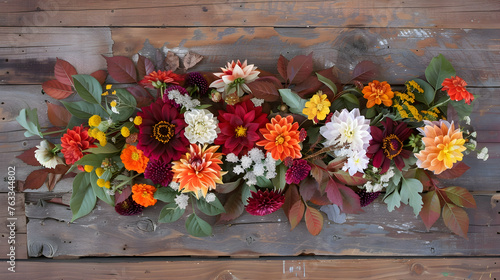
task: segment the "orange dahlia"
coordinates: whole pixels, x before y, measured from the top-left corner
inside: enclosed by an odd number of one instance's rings
[[[369,108],[373,107],[376,103],[378,105],[383,104],[388,107],[392,105],[392,98],[394,97],[394,93],[391,89],[391,87],[386,81],[380,82],[375,80],[367,85],[369,86],[365,86],[362,91],[364,99],[367,99],[367,103],[366,107]]]
[[[135,184],[132,188],[132,198],[136,203],[145,207],[152,206],[158,201],[154,197],[154,193],[156,192],[156,188],[153,186],[145,184]]]
[[[145,170],[150,159],[146,157],[143,152],[132,145],[126,145],[126,148],[122,150],[120,157],[126,169],[130,171],[136,171],[139,173],[144,173]]]
[[[422,140],[425,145],[425,149],[414,155],[418,158],[417,166],[434,172],[435,174],[439,174],[445,170],[451,168],[454,163],[462,160],[463,156],[462,152],[466,150],[465,143],[460,129],[455,129],[453,122],[450,124],[449,122],[441,120],[440,122],[423,121],[427,125],[423,128],[417,129],[424,134]]]
[[[214,153],[218,150],[219,146],[214,146],[208,147],[207,143],[202,147],[201,145],[191,144],[189,152],[182,156],[180,160],[172,163],[173,165],[172,170],[174,174],[173,181],[179,183],[179,188],[183,193],[188,192],[193,192],[198,199],[200,192],[205,198],[208,191],[216,188],[216,183],[222,184],[222,176],[228,172],[221,171],[222,157],[223,153]]]
[[[456,101],[465,100],[465,103],[469,104],[474,100],[474,96],[469,92],[465,88],[467,84],[464,80],[457,76],[453,77],[449,78],[448,78],[443,81],[442,86],[443,86],[442,90],[447,92],[451,99],[452,100]]]
[[[157,70],[159,71],[154,71],[145,76],[144,77],[139,83],[144,86],[150,88],[159,88],[159,85],[172,84],[178,84],[183,81],[183,79],[180,75],[173,73],[170,69],[169,71],[165,71]]]
[[[284,118],[279,115],[271,119],[271,123],[267,123],[265,128],[261,128],[260,131],[265,139],[255,143],[259,146],[264,146],[265,150],[270,153],[274,159],[284,161],[286,157],[297,158],[301,158],[301,148],[299,144],[300,140],[298,131],[299,125],[297,122],[293,122],[293,118],[291,115]]]

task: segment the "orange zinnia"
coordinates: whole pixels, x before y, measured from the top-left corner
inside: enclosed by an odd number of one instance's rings
[[[302,157],[301,152],[301,148],[299,144],[300,140],[298,128],[299,128],[299,124],[297,122],[293,123],[293,116],[288,116],[284,118],[279,115],[271,119],[271,123],[267,123],[265,128],[261,128],[260,131],[265,139],[255,143],[260,146],[263,146],[267,152],[271,152],[272,157],[276,160],[284,161],[285,158],[290,157],[293,159]]]
[[[145,184],[135,184],[132,188],[132,197],[133,199],[136,203],[145,207],[152,206],[158,201],[154,197],[154,193],[156,192],[156,188],[153,186]]]
[[[362,92],[364,95],[363,97],[368,100],[366,107],[369,108],[373,107],[376,103],[378,105],[383,104],[388,107],[392,105],[392,98],[394,97],[394,93],[391,89],[391,87],[386,81],[380,82],[375,80],[363,88]]]
[[[201,145],[191,144],[189,152],[182,156],[180,160],[172,163],[173,165],[172,170],[174,174],[173,181],[179,183],[179,188],[183,193],[188,192],[193,192],[198,199],[200,192],[205,198],[208,191],[216,188],[216,183],[223,184],[222,176],[228,172],[221,171],[222,157],[223,153],[215,153],[220,146],[213,146],[208,148],[206,144],[202,147]]]
[[[467,149],[464,147],[465,141],[459,128],[455,130],[454,124],[443,121],[439,121],[441,123],[425,121],[426,127],[418,129],[424,134],[422,140],[425,145],[425,149],[414,155],[418,158],[417,166],[434,172],[435,174],[439,174],[445,170],[452,167],[454,163],[462,160],[463,156],[462,152]]]
[[[125,168],[130,171],[136,171],[139,173],[144,173],[145,170],[150,159],[146,157],[143,152],[132,145],[126,145],[126,147],[122,152],[120,156],[121,159],[124,164]]]

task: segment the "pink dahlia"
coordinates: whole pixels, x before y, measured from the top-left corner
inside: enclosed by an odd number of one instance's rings
[[[246,211],[252,215],[262,216],[273,213],[281,208],[284,203],[285,199],[284,194],[276,192],[272,190],[270,191],[266,190],[266,191],[259,190],[256,192],[251,192],[251,196],[247,200],[248,203],[246,207]]]
[[[67,133],[62,136],[61,141],[62,152],[65,158],[66,164],[71,165],[82,158],[85,153],[83,151],[88,149],[97,147],[94,143],[95,139],[88,135],[88,128],[83,128],[83,124],[79,126],[75,126],[72,130],[67,129]]]
[[[161,160],[164,162],[170,162],[174,160],[178,160],[187,150],[189,142],[184,135],[184,128],[187,126],[184,120],[184,116],[174,107],[168,103],[163,102],[160,98],[157,101],[146,107],[141,108],[143,111],[136,114],[142,118],[142,122],[139,126],[139,131],[137,148],[141,149],[148,158],[155,160]]]
[[[148,163],[144,173],[144,177],[153,181],[154,184],[160,184],[165,187],[169,185],[173,177],[172,166],[170,163],[159,160],[150,160]]]
[[[298,160],[293,161],[292,165],[288,169],[285,176],[287,185],[288,184],[298,184],[308,176],[311,169],[311,167],[307,162],[307,161],[302,159],[298,159]]]
[[[214,73],[219,79],[211,83],[209,87],[216,88],[220,93],[230,86],[238,86],[241,84],[247,84],[252,82],[256,80],[258,75],[260,72],[255,69],[257,69],[253,64],[247,65],[246,59],[242,64],[239,60],[236,62],[232,61],[231,63],[228,63],[226,68],[220,68],[224,72],[218,73]],[[249,91],[248,87],[242,86],[243,90],[247,92]],[[239,96],[243,95],[241,93]]]

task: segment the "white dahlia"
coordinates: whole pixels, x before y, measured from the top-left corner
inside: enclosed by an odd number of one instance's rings
[[[218,121],[213,115],[213,114],[206,110],[192,109],[194,110],[189,111],[184,114],[185,122],[187,123],[187,127],[185,129],[185,137],[193,144],[197,143],[206,144],[204,143],[212,144],[217,137],[218,132],[220,132],[218,125]]]
[[[324,143],[325,146],[339,145],[340,146],[347,145],[351,151],[358,151],[365,150],[369,146],[369,142],[371,139],[369,120],[365,119],[365,117],[360,115],[359,109],[356,108],[349,112],[346,108],[341,111],[336,111],[329,122],[319,129],[321,134],[326,140]]]

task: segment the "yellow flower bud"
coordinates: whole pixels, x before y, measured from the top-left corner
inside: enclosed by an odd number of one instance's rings
[[[104,187],[108,189],[111,187],[110,182],[111,181],[106,181]]]
[[[130,130],[126,127],[125,126],[121,128],[121,133],[123,137],[127,137],[130,136]]]
[[[97,185],[100,187],[104,187],[105,185],[105,180],[103,179],[98,179],[97,181]]]
[[[140,116],[136,116],[134,119],[134,124],[137,125],[141,125],[142,123],[142,117]]]
[[[100,116],[98,115],[93,115],[93,116],[89,118],[89,124],[91,127],[95,127],[99,126],[99,125],[101,122],[102,121]]]
[[[85,171],[89,173],[94,169],[94,166],[89,165],[85,165],[84,168]]]
[[[113,100],[110,104],[111,107],[116,107],[117,105],[117,104],[116,100]]]
[[[104,171],[104,169],[100,167],[96,169],[95,172],[98,177],[101,177],[103,175]]]

